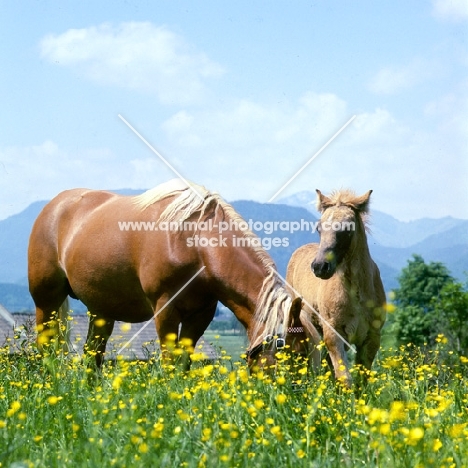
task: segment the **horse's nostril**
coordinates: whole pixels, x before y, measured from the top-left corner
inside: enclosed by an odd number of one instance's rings
[[[334,267],[332,262],[324,261],[317,262],[313,261],[311,265],[311,268],[315,276],[322,279],[327,279],[331,277],[333,275],[334,271]]]

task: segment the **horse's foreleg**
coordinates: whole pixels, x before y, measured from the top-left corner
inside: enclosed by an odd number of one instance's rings
[[[115,321],[95,315],[91,315],[89,325],[87,338],[85,348],[85,352],[94,359],[95,364],[98,369],[102,366],[107,342],[113,331]]]
[[[380,332],[376,332],[369,334],[365,341],[361,345],[357,347],[357,351],[356,355],[355,364],[363,366],[364,368],[363,378],[360,379],[360,384],[366,384],[368,379],[368,372],[371,370],[372,364],[378,351],[380,347]]]
[[[338,336],[336,332],[328,327],[325,327],[324,332],[324,341],[328,351],[336,379],[341,382],[347,387],[350,388],[352,383],[352,378],[349,369],[349,364],[343,340]]]
[[[180,334],[180,341],[182,345],[186,339],[186,355],[183,361],[185,370],[189,370],[191,362],[189,355],[190,354],[195,351],[196,344],[203,334],[213,319],[216,311],[217,301],[214,302],[214,303],[200,310],[189,315],[186,320],[182,320],[182,326]]]
[[[161,349],[161,355],[163,363],[171,365],[174,364],[174,352],[178,342],[179,328],[181,321],[180,315],[177,310],[170,305],[165,307],[167,300],[166,298],[161,298],[157,303],[156,307],[155,320],[156,331],[159,338]]]

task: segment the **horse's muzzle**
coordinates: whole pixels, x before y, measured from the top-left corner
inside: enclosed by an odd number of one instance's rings
[[[335,267],[334,262],[324,261],[318,261],[314,260],[311,264],[311,268],[316,277],[320,278],[325,280],[331,278],[335,272]]]

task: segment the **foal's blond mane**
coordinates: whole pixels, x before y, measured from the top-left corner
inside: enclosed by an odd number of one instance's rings
[[[225,217],[237,225],[243,236],[252,240],[249,247],[253,252],[255,256],[261,263],[265,272],[265,278],[257,298],[256,309],[254,315],[256,324],[251,335],[255,337],[262,333],[266,335],[282,332],[289,322],[289,313],[292,302],[291,296],[287,293],[276,274],[276,266],[270,255],[264,250],[258,237],[251,231],[243,218],[236,212],[232,206],[223,200],[219,194],[210,192],[205,187],[190,183],[190,187],[182,181],[174,180],[156,187],[134,198],[134,203],[139,209],[144,210],[155,203],[170,197],[174,197],[161,214],[158,222],[184,222],[194,214],[199,213],[199,222],[206,213],[209,206],[214,203],[215,217],[219,210],[223,212]]]
[[[323,212],[326,208],[336,207],[338,208],[344,206],[357,210],[363,223],[364,228],[367,233],[370,230],[369,225],[369,207],[368,203],[364,208],[360,209],[359,208],[362,201],[362,196],[358,196],[352,189],[340,189],[332,191],[330,195],[326,196],[326,200],[325,204],[321,204],[320,196],[317,200],[317,210]]]
[[[355,207],[357,202],[358,196],[353,190],[345,188],[333,191],[326,197],[329,198],[333,205],[341,206],[342,205],[352,206]]]

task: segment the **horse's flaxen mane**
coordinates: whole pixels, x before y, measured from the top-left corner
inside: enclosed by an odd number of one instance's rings
[[[175,197],[160,215],[159,222],[184,222],[194,214],[199,212],[199,222],[205,214],[210,204],[214,203],[214,209],[215,217],[219,210],[223,211],[225,220],[231,221],[243,235],[251,240],[249,247],[263,266],[266,274],[261,290],[258,295],[255,313],[256,328],[253,332],[253,336],[257,336],[262,331],[263,335],[280,333],[289,321],[289,312],[292,302],[292,298],[282,286],[275,272],[276,267],[271,257],[264,249],[259,238],[251,231],[243,218],[236,212],[232,206],[224,201],[218,194],[210,192],[202,186],[192,184],[189,188],[184,182],[175,180],[154,188],[136,197],[133,202],[143,210],[157,202],[170,197]]]
[[[256,324],[253,330],[253,336],[259,336],[263,339],[268,335],[286,334],[286,328],[289,321],[289,316],[292,303],[292,297],[284,288],[274,270],[271,268],[263,283],[262,289],[258,297],[255,313]]]
[[[189,186],[181,179],[172,179],[153,188],[133,198],[134,204],[142,210],[142,211],[157,202],[169,197],[173,196],[177,193],[189,189]],[[208,192],[204,187],[191,184],[193,186],[193,190],[200,192],[200,200]]]
[[[189,187],[177,184],[176,189],[165,193],[158,187],[151,190],[152,194],[143,194],[139,196],[144,200],[144,205],[141,201],[136,203],[144,208],[156,202],[171,196],[176,196],[160,215],[159,222],[173,222],[182,223],[187,220],[195,213],[199,213],[199,221],[201,220],[209,206],[214,203],[214,214],[216,215],[220,209],[224,212],[224,216],[241,232],[243,236],[253,240],[248,244],[265,268],[274,268],[275,265],[272,259],[263,248],[261,244],[261,240],[248,228],[248,224],[245,221],[234,209],[231,205],[225,202],[219,194],[210,192],[205,188],[201,186],[193,184]]]

